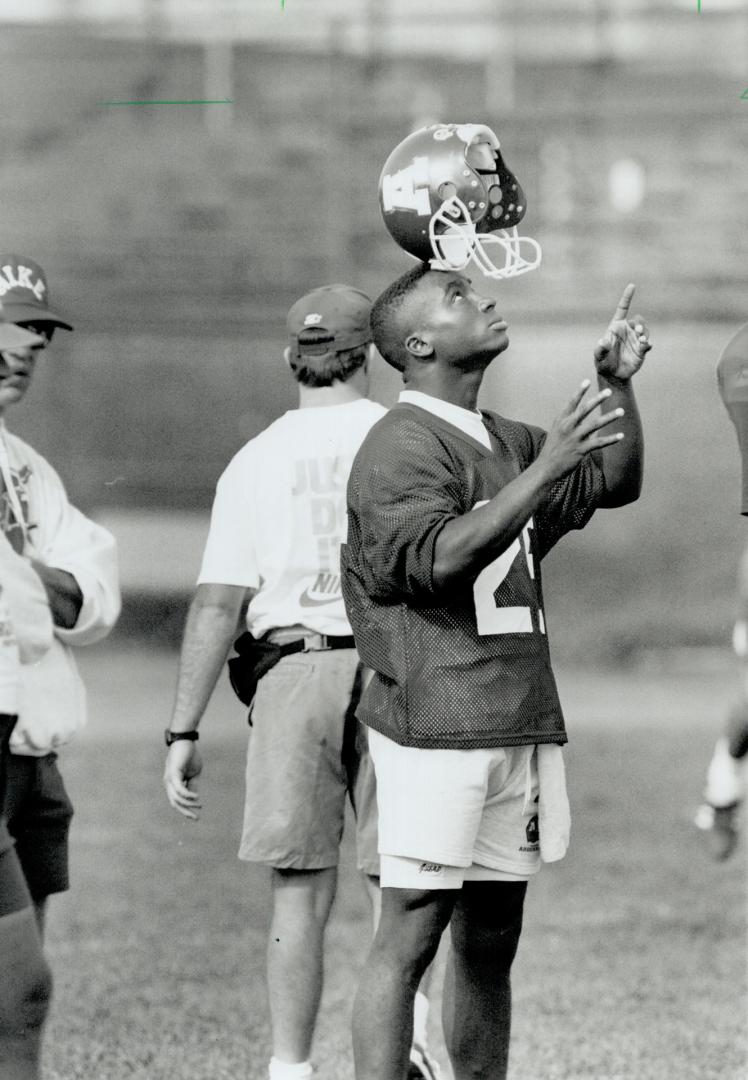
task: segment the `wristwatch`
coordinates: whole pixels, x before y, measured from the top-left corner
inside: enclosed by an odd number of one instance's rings
[[[183,740],[196,742],[199,738],[199,734],[198,731],[173,732],[167,728],[164,733],[166,746],[169,747],[175,742]]]

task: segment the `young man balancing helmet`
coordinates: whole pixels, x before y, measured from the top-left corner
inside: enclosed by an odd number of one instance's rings
[[[451,939],[442,1020],[455,1079],[504,1080],[507,1067],[511,1011],[510,970],[520,936],[526,887],[541,862],[563,857],[568,839],[568,807],[560,746],[567,740],[549,657],[540,580],[540,560],[565,532],[585,525],[596,508],[621,506],[638,498],[642,475],[642,431],[630,383],[650,346],[644,321],[627,317],[634,287],[627,285],[606,333],[593,351],[600,390],[589,398],[586,380],[547,432],[477,408],[478,391],[489,363],[508,348],[507,324],[497,313],[495,300],[481,294],[454,266],[472,256],[479,239],[468,228],[462,252],[433,243],[434,230],[449,230],[433,200],[450,201],[453,193],[432,187],[449,181],[449,169],[436,175],[426,155],[400,183],[399,203],[412,202],[409,223],[429,238],[429,257],[386,289],[371,309],[374,340],[382,356],[402,373],[405,387],[398,404],[372,428],[355,459],[348,487],[349,533],[341,558],[344,598],[360,657],[375,672],[356,713],[367,726],[377,781],[383,913],[353,1007],[356,1080],[401,1080],[406,1069],[413,992],[449,923]],[[432,143],[447,142],[450,125],[435,125]],[[513,260],[514,238],[505,238],[507,260]]]

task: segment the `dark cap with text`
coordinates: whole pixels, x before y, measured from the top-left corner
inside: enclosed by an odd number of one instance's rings
[[[3,317],[6,321],[14,323],[29,323],[48,322],[68,330],[74,329],[71,324],[49,307],[49,292],[45,273],[38,263],[27,257],[15,254],[2,254],[0,258],[0,300],[3,305]]]
[[[293,359],[350,349],[372,341],[370,322],[371,300],[360,290],[341,284],[334,284],[315,289],[298,300],[291,308],[287,317],[287,328],[290,341],[290,352]]]

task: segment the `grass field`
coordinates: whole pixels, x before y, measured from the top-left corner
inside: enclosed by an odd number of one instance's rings
[[[703,675],[693,671],[609,673],[568,669],[558,675],[572,741],[567,756],[574,818],[572,851],[562,863],[545,868],[530,889],[525,928],[514,975],[515,1013],[510,1080],[745,1080],[745,876],[743,860],[711,864],[690,824],[712,742],[735,683],[727,660],[724,668]],[[161,787],[163,740],[176,669],[174,654],[134,649],[116,651],[101,647],[85,654],[84,671],[90,690],[91,726],[63,753],[62,768],[78,811],[73,826],[73,889],[51,903],[47,946],[56,973],[56,997],[46,1039],[44,1080],[264,1080],[269,1043],[263,976],[264,937],[269,899],[265,872],[237,861],[246,725],[226,686],[217,693],[204,724],[203,818],[195,825],[170,811]],[[329,973],[314,1054],[321,1080],[353,1080],[348,1030],[350,1004],[368,934],[366,902],[346,843],[338,902],[329,931]]]

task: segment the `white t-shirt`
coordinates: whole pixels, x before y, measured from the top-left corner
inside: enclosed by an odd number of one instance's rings
[[[228,584],[256,589],[247,613],[247,628],[258,638],[269,629],[300,624],[315,632],[333,635],[350,635],[340,587],[340,547],[347,533],[346,486],[353,459],[371,426],[385,414],[386,408],[365,398],[350,403],[289,410],[237,453],[219,479],[198,583]]]

